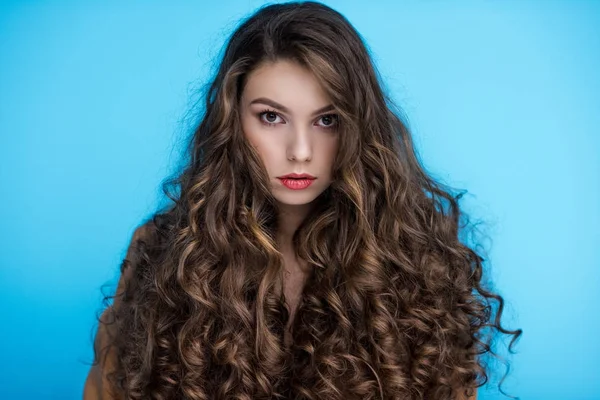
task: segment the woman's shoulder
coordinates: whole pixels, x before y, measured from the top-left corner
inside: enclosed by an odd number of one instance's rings
[[[130,238],[125,259],[128,260],[134,260],[136,256],[140,249],[140,243],[147,245],[153,240],[156,229],[154,224],[151,220],[143,223],[135,228],[133,233]],[[131,262],[128,264],[132,264]]]
[[[152,222],[145,222],[135,228],[129,240],[126,255],[121,265],[121,271],[112,305],[104,310],[100,318],[94,341],[95,363],[90,369],[84,385],[84,393],[83,398],[87,400],[104,399],[116,399],[115,393],[109,393],[110,382],[107,377],[108,373],[114,370],[116,363],[114,349],[112,345],[112,339],[116,334],[114,322],[114,313],[120,306],[126,289],[134,274],[134,270],[140,258],[141,243],[148,243],[151,239],[153,231]]]
[[[141,225],[137,226],[134,231],[129,240],[125,257],[121,265],[121,274],[117,285],[115,301],[123,294],[126,284],[131,281],[134,274],[134,271],[140,260],[141,244],[145,244],[149,242],[152,234],[152,229],[151,222],[146,222]]]
[[[148,221],[150,222],[145,222],[135,228],[129,242],[125,259],[129,261],[127,266],[135,265],[137,260],[140,249],[140,244],[148,245],[152,240],[155,229],[152,221]]]

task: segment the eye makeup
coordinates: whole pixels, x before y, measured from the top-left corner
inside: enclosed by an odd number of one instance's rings
[[[271,109],[265,109],[260,112],[257,115],[261,123],[267,126],[274,126],[278,124],[277,122],[269,122],[264,120],[263,116],[269,114],[273,114],[277,117],[283,119],[281,115],[275,110]],[[329,125],[320,125],[321,128],[326,129],[334,129],[338,126],[339,122],[339,116],[336,114],[325,114],[318,117],[318,121],[319,120],[326,117],[331,117],[335,120]]]

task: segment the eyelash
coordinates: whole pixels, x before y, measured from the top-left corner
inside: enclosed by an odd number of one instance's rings
[[[276,123],[272,123],[263,121],[262,117],[264,114],[271,113],[275,114],[280,118],[282,118],[280,114],[274,110],[272,109],[266,109],[264,110],[258,114],[258,117],[261,123],[268,126],[273,126],[278,124]],[[324,114],[319,117],[319,119],[323,118],[324,117],[330,117],[328,116],[334,117],[335,121],[332,125],[326,126],[321,126],[322,128],[327,129],[334,129],[338,126],[339,120],[339,118],[337,114]]]

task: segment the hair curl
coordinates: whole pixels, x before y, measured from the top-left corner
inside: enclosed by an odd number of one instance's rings
[[[95,364],[111,353],[111,369],[104,364],[115,398],[142,399],[255,399],[278,398],[318,399],[452,399],[460,389],[480,387],[489,380],[482,354],[493,353],[490,330],[513,336],[509,350],[523,331],[502,328],[500,321],[505,301],[483,285],[483,257],[460,240],[465,214],[459,207],[460,196],[428,175],[418,161],[409,131],[384,91],[363,39],[341,14],[316,2],[267,5],[245,20],[231,36],[205,98],[205,112],[186,149],[189,159],[181,173],[163,183],[163,190],[172,202],[157,212],[137,230],[121,269],[122,276],[112,304],[99,319],[108,339],[95,347]],[[275,241],[277,207],[270,193],[266,171],[258,155],[243,137],[237,105],[248,74],[261,63],[290,59],[313,72],[339,111],[341,135],[331,186],[319,197],[314,210],[293,235],[296,253],[312,267],[293,325],[293,344],[287,349],[282,338],[289,316],[282,290],[283,259]]]

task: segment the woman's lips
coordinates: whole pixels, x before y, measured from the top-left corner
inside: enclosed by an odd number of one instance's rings
[[[302,178],[299,179],[295,178],[281,177],[283,178],[278,178],[283,184],[283,185],[292,190],[300,190],[305,189],[311,185],[314,179]]]

